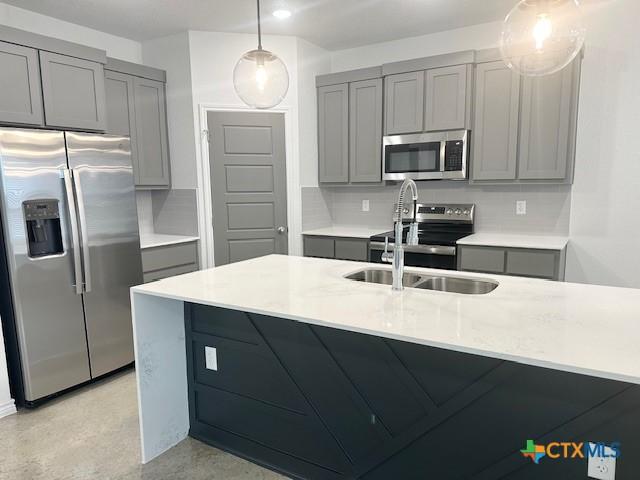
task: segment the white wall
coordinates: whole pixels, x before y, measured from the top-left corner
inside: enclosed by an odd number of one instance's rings
[[[197,187],[196,164],[196,143],[194,142],[193,99],[189,37],[188,31],[142,43],[143,62],[147,65],[166,70],[167,74],[167,85],[166,89],[167,99],[168,130],[170,149],[171,175],[172,189],[193,189]]]
[[[571,244],[567,260],[566,280],[639,288],[640,284],[638,272],[640,261],[640,137],[637,130],[640,125],[640,38],[636,21],[640,16],[640,3],[636,0],[616,0],[592,7],[587,12],[588,29],[585,56],[583,63],[578,125],[576,174],[573,187],[570,228]]]
[[[331,59],[328,51],[299,38],[297,45],[298,51],[298,77],[299,81],[298,94],[299,132],[300,182],[302,186],[318,186],[318,154],[317,131],[317,103],[315,79],[317,75],[331,72]]]
[[[483,49],[497,46],[501,29],[501,22],[493,22],[463,28],[403,39],[332,52],[332,71],[336,72],[379,65],[381,64],[465,50]]]
[[[142,51],[140,43],[132,40],[116,36],[33,12],[6,4],[0,2],[0,24],[92,47],[107,51],[107,56],[133,62],[140,63],[142,59]]]

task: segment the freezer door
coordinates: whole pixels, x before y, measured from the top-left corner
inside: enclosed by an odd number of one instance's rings
[[[76,271],[81,274],[77,247],[74,251],[71,229],[73,206],[73,193],[66,190],[64,174],[67,166],[63,133],[59,132],[2,128],[0,132],[0,194],[2,219],[15,322],[18,339],[26,401],[33,401],[91,379],[90,374],[82,302],[81,289],[76,290]]]
[[[81,240],[84,269],[84,302],[91,371],[94,378],[132,362],[133,358],[132,324],[129,291],[130,287],[142,283],[142,269],[133,174],[129,138],[103,135],[66,132],[66,138],[69,166],[73,173]]]

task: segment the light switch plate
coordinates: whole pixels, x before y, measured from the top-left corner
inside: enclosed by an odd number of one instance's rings
[[[370,208],[369,200],[362,200],[362,211],[365,212],[369,212]]]
[[[206,369],[217,371],[218,369],[217,353],[217,349],[209,346],[205,346],[205,365]]]
[[[616,458],[613,456],[615,452],[610,447],[604,447],[604,455],[611,455],[607,457],[595,457],[589,456],[588,461],[588,477],[591,478],[601,480],[615,480]],[[595,451],[597,447],[594,443],[589,443],[589,448],[591,451]]]
[[[526,207],[527,209],[526,201],[516,201],[516,214],[519,215],[526,215]]]

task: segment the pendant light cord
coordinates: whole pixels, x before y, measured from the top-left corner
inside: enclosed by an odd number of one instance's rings
[[[260,0],[257,0],[257,11],[258,31],[258,50],[262,50],[261,35],[261,31],[260,12]]]

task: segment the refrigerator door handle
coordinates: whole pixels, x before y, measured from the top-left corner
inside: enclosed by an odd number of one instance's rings
[[[74,280],[75,284],[73,286],[77,295],[82,294],[83,288],[83,279],[80,252],[80,244],[78,228],[78,221],[75,206],[76,205],[72,182],[71,173],[67,168],[62,170],[67,200],[70,223],[73,254],[74,270]]]
[[[92,287],[89,245],[88,241],[89,235],[86,220],[86,212],[84,202],[84,198],[82,190],[82,186],[78,175],[72,170],[72,176],[75,188],[77,205],[79,218],[80,233],[82,244],[82,250],[84,273],[84,292],[90,292]]]

